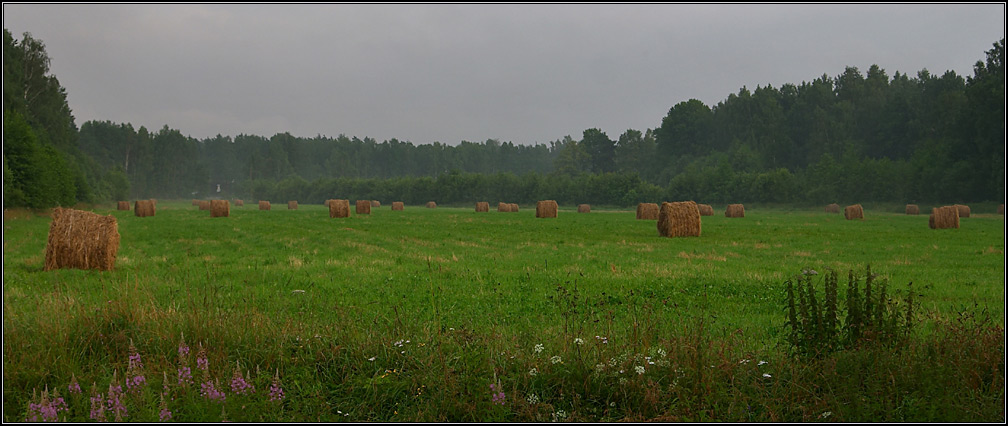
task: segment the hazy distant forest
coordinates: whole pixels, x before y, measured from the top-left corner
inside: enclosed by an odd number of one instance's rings
[[[617,206],[665,200],[693,200],[706,203],[747,202],[810,204],[874,202],[964,202],[1003,201],[1005,190],[1005,41],[1000,39],[974,66],[972,77],[949,71],[939,76],[922,69],[915,77],[897,72],[892,76],[874,64],[864,73],[852,65],[833,78],[825,74],[809,82],[742,89],[712,107],[694,99],[674,104],[654,129],[630,130],[612,136],[594,128],[544,144],[524,145],[503,141],[419,144],[394,139],[383,141],[346,135],[305,137],[288,134],[220,136],[197,140],[165,125],[156,131],[128,123],[89,120],[78,128],[67,102],[67,93],[50,70],[44,43],[26,32],[19,41],[4,29],[3,202],[5,207],[44,207],[148,198],[237,198],[320,203],[330,198],[393,200],[416,204],[432,200],[442,204],[503,201],[525,203],[552,198],[562,204],[581,203]]]

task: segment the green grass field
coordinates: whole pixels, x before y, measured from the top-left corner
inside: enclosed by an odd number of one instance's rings
[[[857,420],[842,407],[786,409],[765,402],[760,410],[686,400],[674,390],[676,378],[601,372],[607,363],[631,366],[638,357],[662,351],[668,371],[691,371],[675,358],[675,341],[699,354],[700,340],[731,347],[708,353],[712,358],[758,357],[783,363],[784,281],[807,269],[863,274],[867,265],[897,294],[911,287],[919,307],[919,334],[927,335],[955,317],[986,311],[997,325],[1005,320],[1005,229],[1002,215],[974,213],[955,230],[930,230],[927,215],[911,216],[867,210],[863,221],[817,211],[747,209],[745,218],[724,218],[722,205],[703,219],[701,238],[660,238],[652,220],[636,220],[632,210],[575,213],[575,206],[562,206],[557,219],[535,219],[533,206],[523,206],[519,213],[477,213],[471,208],[406,206],[405,211],[391,211],[389,204],[346,219],[330,219],[324,206],[303,204],[291,211],[276,203],[272,211],[259,211],[254,204],[231,208],[230,218],[214,218],[186,202],[159,202],[156,217],[135,218],[131,211],[93,210],[117,217],[121,241],[114,271],[42,270],[49,218],[25,213],[4,215],[4,420],[24,421],[33,390],[65,388],[73,375],[86,389],[62,416],[87,422],[87,394],[93,385],[103,393],[113,374],[124,374],[131,345],[143,355],[151,388],[130,401],[135,421],[157,421],[160,372],[174,385],[179,342],[207,347],[212,370],[227,383],[236,364],[248,373],[262,394],[278,374],[287,392],[282,404],[237,394],[225,404],[204,403],[194,389],[172,388],[174,419],[191,421],[238,420],[489,421],[662,419],[666,420],[801,421],[848,421]],[[874,407],[889,415],[868,420],[943,419],[1003,420],[1004,389],[1000,390],[1000,418],[927,415],[923,408]],[[487,382],[507,389],[507,404],[491,399]],[[748,387],[731,387],[720,401],[738,401]],[[1004,380],[1004,363],[993,367]],[[739,367],[725,368],[735,378]]]

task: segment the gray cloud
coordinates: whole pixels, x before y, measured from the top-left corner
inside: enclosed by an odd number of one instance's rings
[[[1004,35],[1005,4],[921,5],[101,5],[4,4],[4,26],[18,39],[25,30],[46,43],[52,70],[66,88],[78,125],[87,120],[108,120],[156,129],[166,124],[194,137],[247,133],[267,136],[284,131],[303,136],[348,134],[384,140],[394,137],[416,143],[478,141],[493,138],[525,144],[543,143],[598,126],[614,139],[627,129],[655,128],[672,105],[695,97],[712,106],[741,88],[810,81],[824,74],[836,77],[848,65],[864,70],[876,63],[891,76],[897,71],[913,75],[925,68],[938,75],[950,69],[963,76],[972,75],[972,65]]]

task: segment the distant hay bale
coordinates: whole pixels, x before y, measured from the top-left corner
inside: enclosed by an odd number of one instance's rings
[[[659,213],[659,208],[658,204],[654,203],[639,203],[637,208],[636,217],[637,219],[652,220],[657,220]]]
[[[701,216],[713,216],[714,214],[714,210],[711,205],[707,204],[697,204],[697,206]]]
[[[509,212],[517,212],[519,211],[519,207],[517,203],[509,203]]]
[[[919,206],[915,204],[907,204],[905,208],[905,214],[908,215],[919,215]]]
[[[346,218],[350,217],[349,200],[345,199],[329,199],[326,203],[329,209],[329,214],[330,218]]]
[[[126,211],[130,210],[129,202],[127,201],[118,201],[117,204],[117,210],[122,211]]]
[[[375,200],[372,200],[370,201],[372,209],[373,208],[380,208],[381,204],[379,201]]]
[[[425,207],[428,208],[436,208],[437,206],[436,202],[432,201],[430,201],[426,203]]]
[[[101,216],[91,212],[56,207],[52,212],[52,220],[45,249],[45,271],[63,268],[109,270],[113,269],[120,241],[117,222],[114,216]]]
[[[392,207],[391,207],[393,211],[403,211],[404,209],[404,203],[400,201],[398,201],[392,203]]]
[[[863,208],[860,204],[856,204],[845,207],[844,211],[844,215],[845,219],[849,220],[858,219],[864,219],[864,213]]]
[[[287,206],[288,210],[297,210],[298,208],[298,202],[295,200],[291,201],[288,201]]]
[[[692,201],[687,201],[683,202],[663,202],[660,209],[659,216],[657,220],[657,228],[660,236],[667,237],[699,237],[701,233],[701,217],[699,209],[696,203]]]
[[[498,212],[509,212],[510,210],[510,204],[502,202],[498,202]]]
[[[558,205],[555,200],[544,200],[542,201],[538,201],[536,207],[536,218],[556,218],[558,211]]]
[[[200,200],[196,199],[193,199],[191,205],[194,206],[199,206]]]
[[[153,200],[138,200],[134,202],[134,213],[136,217],[144,217],[155,216],[155,204]]]
[[[202,211],[206,210],[210,210],[210,201],[208,200],[200,200],[198,206],[199,204],[199,210]]]
[[[942,206],[944,207],[933,208],[929,220],[929,226],[933,229],[957,229],[960,227],[959,214],[959,209],[954,206]]]
[[[825,212],[828,213],[840,213],[840,207],[838,204],[834,203],[830,204],[825,207]]]
[[[591,208],[589,204],[579,204],[577,208],[577,212],[580,213],[589,213],[591,212]]]
[[[489,212],[489,203],[487,202],[477,202],[475,206],[475,211],[478,212]]]
[[[962,218],[969,218],[970,216],[971,211],[969,206],[957,204],[953,206],[958,210],[959,217]]]
[[[211,200],[211,207],[210,209],[211,213],[211,217],[229,217],[230,207],[230,202],[226,200]]]
[[[371,210],[371,204],[369,200],[356,200],[356,214],[360,215],[361,214],[370,214]]]
[[[271,205],[269,201],[260,201],[258,202],[259,210],[263,211],[263,210],[267,211],[271,210]]]
[[[243,200],[239,199],[236,199],[235,202],[235,206],[238,207],[243,207],[244,205]]]
[[[743,204],[729,204],[726,209],[725,213],[725,217],[732,218],[745,218],[745,210]]]

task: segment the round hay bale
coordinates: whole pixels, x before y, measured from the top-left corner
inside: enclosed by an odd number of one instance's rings
[[[294,201],[288,201],[287,206],[288,210],[297,210],[298,208],[298,203],[295,199]]]
[[[230,202],[226,200],[211,200],[211,217],[229,217],[230,207]]]
[[[117,210],[120,211],[126,211],[130,210],[129,202],[127,201],[118,201],[117,204]]]
[[[382,205],[381,204],[379,201],[375,200],[372,200],[370,201],[372,209],[373,208],[378,208]]]
[[[371,204],[370,200],[356,200],[356,214],[360,215],[363,214],[370,214],[371,210]]]
[[[509,203],[509,212],[517,212],[519,211],[519,207],[517,203]]]
[[[636,218],[646,220],[657,220],[659,213],[659,208],[658,204],[654,203],[639,203],[637,207]]]
[[[859,219],[864,220],[864,215],[863,208],[860,204],[856,204],[845,207],[844,211],[844,215],[845,219],[850,220]]]
[[[580,213],[589,213],[591,212],[591,208],[589,204],[579,204],[577,208],[577,212]]]
[[[714,214],[714,210],[711,205],[707,204],[697,204],[697,206],[701,216],[713,216]]]
[[[558,205],[555,200],[544,200],[542,201],[538,201],[536,207],[536,218],[556,218],[558,211]]]
[[[199,206],[200,200],[196,199],[193,199],[191,205],[194,206]]]
[[[239,199],[236,199],[234,204],[235,204],[236,207],[243,207],[244,205],[243,200]]]
[[[426,203],[425,207],[428,208],[436,208],[437,206],[436,202],[432,201],[430,201]]]
[[[936,229],[936,221],[935,217],[934,208],[932,212],[929,216],[929,228],[932,229]]]
[[[210,210],[210,201],[208,200],[200,200],[199,203],[199,210],[202,211],[206,210]]]
[[[840,213],[840,207],[838,204],[834,203],[830,204],[825,207],[825,212],[828,213]]]
[[[45,249],[45,271],[63,268],[109,270],[113,269],[120,241],[116,218],[110,215],[104,217],[91,212],[56,207],[52,212],[52,220]]]
[[[345,199],[331,199],[326,201],[326,205],[328,206],[329,210],[329,214],[330,218],[346,218],[350,217],[349,200]]]
[[[510,210],[510,204],[502,202],[498,202],[498,212],[509,212]]]
[[[729,204],[726,209],[725,213],[725,217],[732,218],[745,218],[745,210],[743,204]]]
[[[919,215],[919,206],[915,204],[907,204],[905,208],[905,214],[908,215]]]
[[[155,204],[153,200],[138,200],[134,202],[134,213],[136,217],[142,217],[155,216]]]
[[[958,210],[959,217],[962,218],[969,218],[970,216],[971,211],[969,206],[957,204],[953,206]]]
[[[260,201],[258,202],[259,210],[263,211],[267,211],[271,210],[271,205],[269,201]]]
[[[957,229],[960,227],[959,214],[959,209],[954,206],[942,206],[944,207],[933,208],[932,215],[934,218],[934,227],[931,229]]]
[[[404,203],[400,201],[398,201],[392,203],[392,210],[395,211],[403,211],[404,209]]]
[[[477,202],[475,206],[475,211],[478,212],[489,212],[489,203],[487,202]]]
[[[692,201],[686,201],[682,202],[663,202],[660,208],[659,216],[657,220],[657,228],[660,236],[665,237],[699,237],[701,233],[701,217],[699,209],[696,203]]]

